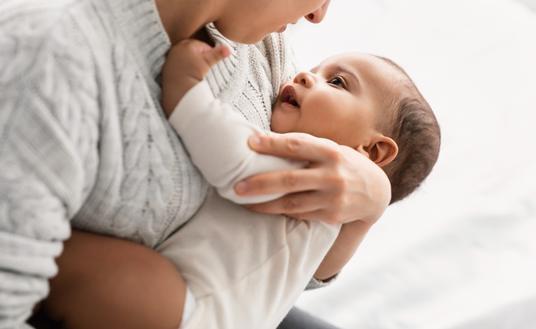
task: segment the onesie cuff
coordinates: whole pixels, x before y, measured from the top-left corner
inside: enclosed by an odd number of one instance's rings
[[[181,130],[189,126],[193,119],[201,114],[205,110],[211,108],[211,103],[215,101],[215,97],[213,95],[209,85],[205,80],[203,80],[190,89],[179,102],[172,113],[168,120],[169,123],[179,135]]]
[[[309,282],[306,287],[305,290],[313,290],[321,288],[328,286],[338,277],[339,273],[336,273],[336,274],[326,279],[322,280],[317,279],[313,277]]]

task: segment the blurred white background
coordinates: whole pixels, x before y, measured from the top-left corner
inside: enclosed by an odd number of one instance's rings
[[[535,0],[333,0],[325,22],[315,26],[302,22],[289,28],[297,56],[304,69],[309,69],[330,55],[348,51],[361,51],[389,57],[403,67],[413,79],[434,110],[442,128],[442,148],[440,158],[433,172],[420,191],[410,198],[389,208],[385,215],[373,228],[352,260],[331,287],[303,294],[297,305],[342,328],[369,329],[536,329],[536,13],[528,8],[536,8]]]
[[[536,0],[515,0],[518,1],[521,3],[522,3],[527,6],[532,10],[536,10]]]

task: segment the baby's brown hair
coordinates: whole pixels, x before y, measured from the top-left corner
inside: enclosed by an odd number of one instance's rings
[[[394,62],[384,57],[376,56],[390,65],[403,74],[406,79],[401,79],[395,93],[388,93],[383,100],[386,109],[383,122],[379,128],[383,134],[393,139],[398,145],[398,154],[392,162],[382,168],[389,178],[391,185],[391,204],[401,200],[408,196],[416,190],[430,173],[438,158],[441,140],[440,128],[436,118],[431,108],[406,72]]]

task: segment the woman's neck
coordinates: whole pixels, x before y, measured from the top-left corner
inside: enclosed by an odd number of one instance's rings
[[[224,8],[226,0],[155,0],[156,5],[160,18],[173,46],[183,40],[189,38],[194,37],[197,32],[205,25],[216,20],[221,12],[221,8]]]

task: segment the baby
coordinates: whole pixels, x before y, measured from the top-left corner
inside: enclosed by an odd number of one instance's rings
[[[438,157],[440,140],[439,126],[431,109],[407,74],[397,64],[386,58],[360,53],[349,53],[330,57],[309,72],[301,72],[291,81],[283,83],[272,109],[271,130],[276,133],[304,133],[334,142],[358,151],[383,169],[391,181],[392,193],[391,204],[404,198],[413,192],[429,174]],[[252,152],[242,142],[246,136],[268,133],[249,123],[227,106],[215,100],[207,84],[201,80],[211,66],[219,60],[216,55],[219,50],[223,57],[227,56],[228,48],[211,49],[197,40],[190,40],[171,50],[163,72],[163,108],[170,117],[169,121],[186,145],[195,164],[222,196],[237,203],[256,203],[281,196],[264,196],[249,198],[239,197],[233,189],[234,183],[255,173],[278,170],[277,165],[265,165],[266,161],[282,162],[293,168],[303,166]],[[210,51],[211,55],[201,54]],[[181,98],[181,104],[175,108]],[[184,98],[187,91],[190,95]]]
[[[212,48],[198,41],[190,40],[176,46],[170,51],[163,73],[163,107],[195,164],[215,189],[209,193],[202,207],[188,223],[156,249],[175,265],[184,279],[181,283],[187,291],[182,316],[181,328],[275,328],[292,306],[311,278],[324,280],[336,275],[351,257],[373,223],[363,219],[341,225],[330,225],[317,221],[302,221],[284,216],[252,213],[238,204],[251,204],[275,199],[281,195],[243,197],[236,193],[234,185],[243,178],[262,172],[302,168],[307,171],[310,165],[256,153],[249,148],[248,138],[260,134],[268,134],[250,123],[227,105],[216,100],[203,78],[212,65],[229,54],[229,49],[224,47]],[[389,59],[361,53],[347,53],[328,58],[309,72],[303,72],[282,85],[272,110],[271,133],[302,133],[301,138],[322,138],[324,143],[359,152],[384,169],[391,183],[393,204],[411,194],[430,173],[438,157],[440,141],[439,127],[432,110],[404,71]],[[109,295],[121,295],[110,286]],[[257,139],[251,138],[249,142],[254,144]]]
[[[204,309],[191,316],[192,327],[208,328],[207,313],[214,321],[213,328],[274,328],[290,308],[310,277],[325,279],[337,274],[353,254],[369,226],[354,223],[345,224],[339,235],[339,228],[318,222],[302,222],[279,216],[280,223],[272,216],[252,214],[212,193],[192,220],[157,249],[174,262],[197,298],[198,307]],[[283,84],[272,109],[271,128],[274,133],[304,133],[324,139],[325,143],[336,143],[341,147],[354,149],[367,157],[386,172],[392,187],[392,203],[403,199],[415,190],[430,172],[438,157],[440,138],[439,126],[431,109],[406,73],[391,60],[361,53],[347,53],[328,58],[310,71],[299,73],[294,79]],[[170,51],[163,73],[163,109],[170,115],[169,121],[183,141],[194,163],[221,197],[240,204],[256,203],[275,199],[281,195],[246,197],[237,195],[233,186],[243,178],[262,172],[309,167],[307,163],[298,163],[256,153],[249,148],[246,141],[253,135],[266,133],[247,121],[229,106],[216,100],[203,76],[219,59],[229,55],[226,48],[213,49],[193,39],[178,46]],[[254,231],[270,231],[277,227],[285,232],[264,242]],[[243,272],[236,274],[244,263],[257,265],[254,274]],[[271,256],[283,247],[293,252],[283,257]],[[238,242],[235,249],[228,246]],[[273,280],[262,280],[271,275]],[[283,237],[281,244],[274,242]],[[223,288],[230,291],[219,293]]]

